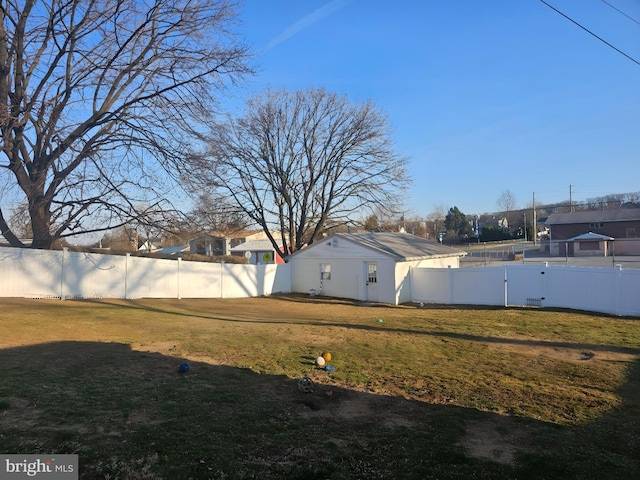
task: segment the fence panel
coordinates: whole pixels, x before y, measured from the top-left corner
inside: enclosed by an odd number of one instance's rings
[[[291,275],[290,265],[256,265],[224,264],[224,276],[225,280],[222,294],[223,298],[239,298],[252,297],[271,294],[277,292],[291,292]]]
[[[447,304],[451,304],[451,288],[450,283],[451,279],[450,272],[453,269],[433,268],[413,268],[411,271],[411,291],[412,301],[419,302]]]
[[[451,284],[452,288],[452,303],[457,304],[488,305],[505,305],[505,268],[500,266],[463,269],[451,269],[453,277]]]
[[[412,302],[455,304],[504,305],[505,292],[508,305],[539,306],[566,308],[629,316],[640,316],[640,271],[609,268],[573,267],[537,265],[510,265],[501,267],[483,267],[464,269],[437,269],[421,268],[412,270]]]
[[[505,266],[506,272],[507,305],[518,306],[543,306],[547,305],[547,281],[548,277],[547,268],[544,264],[538,265],[511,265]]]
[[[63,251],[50,253],[59,256],[61,261],[60,265],[62,281],[62,294],[64,298],[124,298],[125,294],[126,263],[128,258],[121,256],[115,256],[78,252]]]
[[[141,257],[95,254],[80,252],[37,250],[0,247],[0,296],[10,297],[64,298],[236,298],[266,295],[273,293],[291,291],[290,265],[247,265],[188,262],[180,260],[155,259]]]
[[[179,298],[222,298],[223,274],[223,265],[198,262],[189,262],[181,261],[179,268]]]
[[[0,247],[0,283],[2,296],[45,298],[60,298],[63,290],[63,283],[60,273],[62,269],[62,252],[56,251],[20,249]]]
[[[554,266],[549,268],[548,298],[545,302],[546,306],[586,310],[615,314],[615,308],[617,295],[615,278],[617,270],[610,268],[568,267]]]
[[[412,301],[417,302],[456,304],[501,305],[505,302],[504,281],[504,267],[498,266],[462,269],[446,268],[418,268],[412,269],[411,283],[412,287]]]
[[[617,315],[640,315],[640,270],[631,270],[617,269],[618,275],[616,279],[616,289],[617,291],[615,312],[611,312]]]

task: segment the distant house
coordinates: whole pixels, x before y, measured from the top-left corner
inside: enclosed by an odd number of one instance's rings
[[[480,234],[482,231],[482,227],[489,227],[498,228],[506,230],[510,229],[508,220],[506,216],[497,216],[493,214],[481,214],[477,220],[478,224],[478,230]]]
[[[250,240],[231,248],[230,253],[233,256],[241,256],[247,259],[249,264],[284,264],[285,262],[279,254],[275,250],[273,246],[269,240]]]
[[[583,254],[590,248],[595,248],[594,244],[588,245],[588,241],[595,242],[597,238],[599,242],[607,242],[601,244],[601,248],[606,248],[606,254],[625,255],[640,255],[640,208],[624,208],[626,209],[595,211],[585,211],[566,213],[556,213],[549,215],[545,222],[549,229],[549,251],[551,255],[576,255],[576,245],[582,245]],[[600,234],[602,238],[594,237]]]
[[[231,255],[231,249],[245,242],[255,240],[267,240],[266,233],[262,230],[243,230],[229,234],[217,233],[213,232],[196,238],[189,241],[189,245],[190,253],[212,256],[222,256]]]
[[[138,251],[141,252],[145,252],[147,253],[156,251],[160,248],[155,245],[154,241],[150,240],[146,239],[148,240],[140,241],[138,243]]]
[[[291,266],[292,284],[296,292],[308,293],[354,299],[363,301],[395,304],[411,301],[410,268],[439,267],[459,268],[460,258],[467,253],[450,247],[406,233],[337,233],[295,252],[287,258]]]

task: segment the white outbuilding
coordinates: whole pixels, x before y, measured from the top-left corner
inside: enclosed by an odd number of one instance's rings
[[[330,236],[292,254],[287,261],[291,264],[292,288],[294,292],[354,299],[362,301],[398,304],[411,301],[410,270],[414,268],[459,268],[460,260],[466,253],[456,249],[406,233],[339,233]]]

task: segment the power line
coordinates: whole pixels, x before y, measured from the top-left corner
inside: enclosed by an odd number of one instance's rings
[[[623,15],[632,21],[639,25],[640,25],[640,22],[635,19],[629,15],[624,12],[605,0],[600,0],[604,3],[610,7]]]
[[[544,4],[562,16],[576,25],[608,46],[627,58],[633,62],[640,66],[640,62],[632,57],[628,55],[608,42],[585,27],[579,23],[555,8],[544,0],[539,0]]]

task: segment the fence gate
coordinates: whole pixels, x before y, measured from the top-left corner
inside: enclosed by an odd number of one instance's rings
[[[547,282],[548,275],[545,266],[511,265],[506,271],[507,305],[520,306],[545,306],[546,295],[548,280]]]

